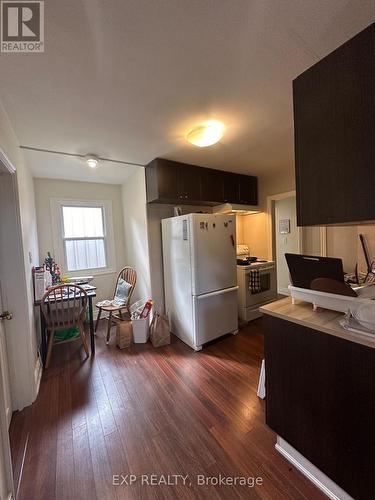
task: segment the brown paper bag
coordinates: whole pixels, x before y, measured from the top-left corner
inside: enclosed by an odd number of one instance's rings
[[[128,321],[124,320],[117,324],[116,333],[116,343],[118,348],[121,349],[127,348],[131,346],[133,335],[132,329],[132,325],[131,321]]]
[[[158,313],[155,313],[150,328],[150,339],[153,347],[159,347],[170,344],[170,330],[168,317],[166,315],[162,315]]]

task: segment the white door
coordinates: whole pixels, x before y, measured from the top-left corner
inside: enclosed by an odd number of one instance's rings
[[[0,276],[0,366],[2,379],[2,391],[1,393],[3,397],[6,419],[8,429],[10,424],[12,413],[12,408],[10,391],[9,376],[7,353],[6,339],[4,323],[7,319],[6,318],[6,313],[3,309],[2,303],[1,280]],[[4,313],[4,318],[1,317]]]
[[[3,324],[5,320],[0,318],[0,402],[0,500],[7,500],[12,498],[13,485],[12,470],[10,451],[9,436],[8,432],[11,416],[11,406],[8,369],[6,349],[5,329]],[[0,292],[0,316],[3,312]]]
[[[190,224],[192,241],[192,267],[193,271],[192,288],[193,295],[199,295],[236,286],[237,281],[236,270],[236,217],[232,215],[191,214]]]
[[[199,346],[209,341],[217,338],[225,334],[236,332],[238,328],[238,300],[237,295],[238,286],[233,287],[193,297],[195,340],[196,345]]]

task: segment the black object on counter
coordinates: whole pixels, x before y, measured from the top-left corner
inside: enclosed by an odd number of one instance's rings
[[[344,274],[342,260],[337,258],[313,256],[309,256],[305,255],[286,253],[285,256],[290,273],[292,284],[297,287],[309,289],[311,288],[311,283],[314,279],[321,278],[329,278],[344,283]]]
[[[237,265],[250,265],[250,264],[258,261],[257,257],[246,257],[244,258],[237,258]]]

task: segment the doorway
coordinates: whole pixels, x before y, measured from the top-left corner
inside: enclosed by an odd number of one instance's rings
[[[301,248],[300,235],[300,230],[297,226],[296,215],[296,197],[294,195],[280,199],[274,201],[274,236],[275,254],[277,277],[277,290],[279,294],[288,295],[289,291],[288,287],[290,283],[289,272],[285,257],[285,253],[299,253]]]
[[[268,253],[271,259],[275,261],[277,270],[277,285],[278,293],[282,295],[289,295],[288,285],[290,284],[289,273],[285,258],[285,253],[302,253],[308,255],[327,256],[327,235],[325,227],[298,227],[296,221],[296,191],[290,191],[283,193],[272,195],[267,197],[267,210],[269,218]]]

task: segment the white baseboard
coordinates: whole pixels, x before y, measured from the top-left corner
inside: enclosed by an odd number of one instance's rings
[[[346,493],[342,488],[335,483],[302,455],[282,438],[278,435],[275,447],[280,454],[281,454],[301,472],[318,488],[328,497],[333,500],[354,500],[351,496]]]
[[[265,380],[265,359],[263,359],[261,365],[260,375],[259,379],[257,392],[257,396],[262,399],[265,399],[266,395]]]
[[[6,410],[6,420],[8,427],[9,428],[12,416],[12,409],[11,407],[7,407]]]
[[[285,287],[278,287],[278,293],[282,295],[285,295],[290,296],[290,292],[289,288]]]
[[[42,374],[42,364],[40,359],[38,355],[36,362],[34,370],[34,376],[36,392],[35,397],[36,398],[38,394],[41,380]]]

